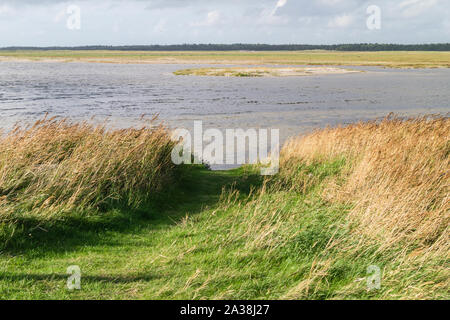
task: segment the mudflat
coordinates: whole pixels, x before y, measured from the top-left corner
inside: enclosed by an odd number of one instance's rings
[[[213,76],[238,77],[278,77],[301,76],[316,75],[337,74],[356,73],[362,71],[331,67],[301,67],[277,68],[273,67],[269,68],[265,67],[233,67],[231,68],[203,68],[185,69],[174,72],[175,75]]]

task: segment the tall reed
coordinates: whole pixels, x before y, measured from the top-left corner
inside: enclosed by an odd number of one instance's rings
[[[407,119],[390,116],[382,120],[354,124],[343,127],[329,128],[292,139],[286,144],[281,153],[280,175],[278,186],[304,192],[320,184],[320,195],[329,205],[342,204],[349,207],[341,226],[336,228],[336,234],[330,239],[326,248],[317,255],[316,259],[321,277],[308,277],[287,296],[293,298],[305,297],[311,291],[326,286],[333,269],[352,260],[356,266],[360,260],[362,264],[379,263],[383,266],[382,290],[378,298],[403,298],[418,299],[448,296],[450,273],[448,267],[450,248],[450,188],[450,118],[443,116],[429,116]],[[359,297],[365,293],[364,283],[352,281],[334,293],[334,297]],[[340,169],[322,179],[310,168],[320,168],[319,172],[327,172],[337,162]]]
[[[390,116],[381,121],[375,121],[350,125],[345,127],[329,128],[298,138],[293,139],[283,148],[281,162],[282,176],[298,184],[304,183],[308,176],[299,174],[299,165],[330,161],[334,159],[345,159],[346,163],[342,180],[336,179],[330,181],[323,195],[330,200],[355,204],[350,216],[360,224],[360,231],[369,236],[383,242],[383,247],[389,247],[402,240],[406,240],[412,244],[449,252],[449,224],[450,132],[450,119],[446,117],[426,117],[406,119]]]
[[[146,201],[169,184],[174,177],[174,166],[171,160],[171,151],[174,145],[167,130],[162,126],[146,125],[139,129],[108,130],[103,124],[95,126],[86,122],[74,123],[66,119],[42,119],[27,127],[16,126],[12,131],[0,137],[0,202],[4,211],[8,208],[32,210],[48,213],[63,209],[87,207],[101,207],[112,202],[121,202],[131,207],[135,207]]]

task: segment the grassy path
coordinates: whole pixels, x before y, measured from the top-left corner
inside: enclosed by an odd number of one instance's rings
[[[213,172],[199,169],[184,178],[183,189],[174,191],[172,195],[167,196],[167,206],[151,208],[147,210],[130,212],[119,208],[107,213],[102,217],[95,216],[88,218],[74,216],[63,224],[37,227],[22,241],[24,231],[17,230],[16,235],[8,247],[0,256],[0,298],[63,298],[162,298],[172,296],[182,298],[195,296],[191,290],[181,290],[185,287],[189,289],[189,278],[197,273],[198,258],[203,259],[209,252],[192,253],[204,239],[205,235],[199,230],[188,231],[183,225],[186,217],[199,220],[211,214],[217,206],[223,186],[238,182],[242,183],[242,190],[249,187],[250,182],[242,180],[239,170],[224,172]],[[82,272],[82,290],[70,293],[66,287],[67,276],[65,270],[70,265],[79,265]],[[24,221],[24,225],[33,225],[34,221]],[[172,284],[176,292],[171,290]]]
[[[19,229],[0,257],[0,299],[216,299],[220,298],[241,299],[297,298],[297,287],[314,272],[316,256],[333,236],[335,227],[340,221],[343,211],[326,205],[312,192],[304,196],[292,192],[270,193],[263,196],[249,195],[253,189],[261,189],[261,177],[247,172],[243,169],[221,172],[213,172],[198,168],[187,174],[182,181],[183,188],[174,190],[167,198],[166,206],[133,212],[115,209],[103,216],[81,217],[74,216],[63,223],[35,228],[26,236]],[[356,274],[364,272],[364,264],[336,268],[333,280],[338,287],[353,280]],[[70,292],[66,286],[67,277],[66,268],[78,264],[82,273],[82,289]],[[306,298],[330,298],[333,291],[329,286],[324,290],[306,292]],[[234,192],[224,193],[228,199],[221,199],[223,186],[233,187]],[[295,234],[294,241],[279,241],[284,234]],[[36,225],[35,221],[22,221],[24,225]],[[246,205],[256,197],[255,204]],[[329,168],[320,170],[326,173]]]
[[[109,211],[83,211],[75,209],[49,214],[46,208],[36,212],[15,210],[13,215],[5,215],[0,223],[0,299],[353,299],[448,299],[448,176],[448,118],[434,120],[384,121],[380,124],[368,123],[317,132],[285,146],[279,174],[271,179],[263,181],[256,167],[246,167],[229,171],[209,171],[201,167],[177,167],[173,172],[178,184],[169,189],[171,179],[163,179],[165,193],[158,198],[148,196],[154,206],[132,210],[111,203]],[[67,289],[67,267],[77,265],[81,270],[81,289],[72,292]],[[367,283],[374,266],[379,272],[380,289],[371,291]],[[31,196],[29,192],[19,193],[25,204]],[[128,182],[136,177],[132,172],[123,179]],[[122,170],[116,170],[114,177],[121,177]],[[123,199],[134,199],[125,191]],[[358,162],[353,154],[362,154]]]

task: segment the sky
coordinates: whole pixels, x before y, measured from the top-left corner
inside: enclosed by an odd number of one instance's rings
[[[81,0],[75,1],[53,0],[0,0],[0,47],[13,46],[67,46],[90,45],[127,45],[205,43],[330,44],[349,43],[425,43],[450,42],[450,0],[240,0]]]

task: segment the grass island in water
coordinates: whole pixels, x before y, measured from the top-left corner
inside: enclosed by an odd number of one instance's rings
[[[213,76],[238,77],[278,77],[301,76],[315,75],[334,74],[356,73],[361,71],[338,68],[328,67],[291,67],[287,68],[273,67],[232,67],[228,68],[208,68],[186,69],[173,72],[177,75]]]

